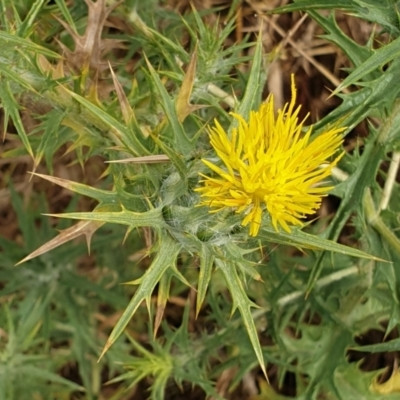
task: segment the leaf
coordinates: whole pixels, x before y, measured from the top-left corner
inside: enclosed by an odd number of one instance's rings
[[[101,227],[105,223],[94,221],[81,221],[69,228],[61,231],[59,235],[46,243],[23,259],[16,264],[17,265],[21,264],[36,257],[49,251],[82,235],[85,235],[88,247],[89,252],[90,254],[90,244],[91,238],[94,232]]]
[[[235,264],[218,258],[215,261],[217,266],[222,272],[223,274],[233,300],[232,313],[238,308],[240,312],[244,324],[261,369],[267,378],[264,360],[260,343],[258,337],[257,330],[250,309],[258,306],[251,301],[248,297],[241,281],[238,276]]]
[[[378,215],[374,203],[370,189],[368,188],[365,192],[363,199],[363,205],[366,215],[366,222],[372,226],[387,242],[390,246],[390,248],[400,256],[400,240],[392,230],[388,227]]]
[[[162,276],[159,283],[157,297],[157,306],[155,319],[154,324],[154,329],[153,336],[156,337],[160,324],[161,324],[167,302],[169,298],[170,287],[171,281],[173,275],[173,271],[168,268]]]
[[[342,126],[347,126],[348,131],[354,128],[356,125],[369,116],[374,114],[376,110],[391,109],[395,98],[399,95],[400,88],[397,83],[400,78],[400,59],[393,61],[386,71],[380,74],[379,78],[369,82],[362,82],[362,88],[355,92],[343,95],[344,94],[337,95],[344,100],[339,106],[316,124],[314,126],[314,131],[323,132],[328,125],[336,124],[339,120]]]
[[[155,319],[153,336],[156,337],[157,332],[162,321],[166,304],[169,298],[171,282],[172,277],[175,276],[183,283],[190,288],[191,286],[189,283],[179,271],[174,263],[172,264],[170,269],[166,270],[159,283],[157,297],[157,309]]]
[[[171,68],[176,67],[176,62],[177,58],[185,60],[188,56],[183,47],[176,40],[172,40],[165,35],[157,29],[153,29],[147,26],[145,22],[141,18],[135,9],[129,12],[129,18],[130,21],[138,31],[141,34],[145,37],[148,42],[158,49],[163,58],[167,61]]]
[[[195,144],[186,134],[180,121],[179,121],[175,107],[169,95],[160,79],[158,75],[146,57],[146,62],[150,73],[156,88],[160,97],[160,103],[163,109],[164,109],[165,115],[171,127],[174,136],[172,138],[175,150],[181,154],[186,156],[192,152]]]
[[[294,0],[293,3],[274,9],[271,13],[284,13],[298,11],[303,11],[308,12],[312,10],[320,10],[324,9],[343,10],[357,17],[382,26],[392,34],[398,35],[400,32],[397,13],[398,15],[397,3],[392,0],[381,1],[369,0]]]
[[[261,78],[262,66],[262,34],[260,33],[258,37],[255,49],[252,65],[249,76],[249,79],[247,83],[245,93],[241,102],[236,112],[242,116],[246,120],[247,120],[251,110],[259,105],[260,99],[260,89],[264,86]],[[238,123],[236,119],[232,121],[229,131]]]
[[[323,9],[334,9],[351,10],[355,7],[352,0],[294,0],[294,2],[290,4],[274,9],[271,13],[285,13],[297,11],[305,11]]]
[[[117,200],[116,202],[117,197],[115,192],[108,191],[95,188],[87,185],[72,181],[61,178],[55,177],[48,175],[31,172],[31,174],[39,177],[56,184],[67,189],[79,194],[92,198],[96,200],[100,203],[113,204],[118,205]]]
[[[145,148],[138,138],[124,125],[102,109],[84,98],[63,86],[60,85],[64,91],[86,108],[94,117],[103,123],[112,131],[116,133],[118,137],[122,140],[127,149],[129,149],[133,154],[138,156],[143,155],[148,155],[149,151]]]
[[[153,155],[140,157],[136,157],[124,159],[106,161],[106,163],[124,163],[143,164],[150,164],[161,163],[170,162],[170,160],[168,156],[163,154],[158,154],[160,155]]]
[[[330,322],[324,317],[324,322],[319,326],[308,325],[301,323],[297,330],[297,337],[283,330],[278,333],[281,337],[284,350],[288,354],[298,354],[298,359],[296,365],[296,381],[306,374],[309,378],[304,392],[300,398],[305,400],[318,398],[317,393],[332,393],[332,399],[351,400],[355,396],[341,397],[339,393],[341,387],[336,384],[336,372],[339,366],[346,365],[346,351],[349,344],[352,343],[352,335],[349,330],[337,323]]]
[[[215,257],[212,251],[208,245],[202,242],[201,249],[199,254],[200,262],[200,268],[198,280],[197,294],[196,305],[196,318],[198,315],[206,295],[208,286],[211,279],[211,275]]]
[[[377,353],[380,352],[389,352],[400,351],[400,339],[394,339],[390,341],[382,343],[372,344],[374,345],[356,346],[350,348],[353,350],[363,352]]]
[[[388,44],[375,51],[373,55],[355,69],[350,75],[345,78],[342,82],[334,91],[331,95],[334,95],[342,90],[347,87],[358,82],[362,78],[371,72],[387,64],[400,56],[400,37]]]
[[[117,95],[124,121],[127,126],[131,121],[133,119],[135,119],[134,111],[130,105],[128,100],[121,85],[118,80],[112,68],[110,62],[109,65],[109,69],[110,69],[114,85]]]
[[[13,61],[10,61],[0,56],[0,71],[1,75],[16,83],[29,91],[34,92],[32,93],[37,93],[35,89],[23,75],[21,70],[19,70],[13,65]],[[14,70],[9,67],[14,66]]]
[[[186,191],[187,185],[187,168],[182,155],[171,148],[161,141],[157,136],[151,135],[151,136],[154,141],[158,146],[165,154],[165,156],[169,159],[176,169],[184,186]]]
[[[327,18],[315,11],[308,11],[311,18],[315,20],[327,33],[321,36],[340,47],[349,58],[353,65],[357,67],[365,61],[374,53],[373,49],[367,46],[362,46],[351,39],[341,30],[337,24],[333,12]],[[379,78],[380,74],[376,73],[373,78]]]
[[[19,373],[23,376],[28,376],[38,380],[43,380],[49,382],[57,383],[67,387],[72,390],[81,392],[85,391],[84,387],[70,380],[63,378],[60,374],[51,372],[43,368],[37,367],[30,365],[21,365],[19,368]]]
[[[197,49],[197,45],[193,53],[179,92],[178,96],[176,100],[176,111],[179,122],[182,123],[189,114],[198,109],[205,107],[205,105],[194,105],[190,104],[190,100],[195,79],[196,79],[196,67]]]
[[[27,39],[21,38],[15,35],[8,33],[4,31],[0,31],[0,41],[3,41],[2,45],[7,46],[14,47],[14,49],[18,49],[18,47],[23,47],[23,51],[32,51],[33,54],[42,54],[48,57],[53,58],[58,58],[62,57],[60,55],[45,48]]]
[[[101,353],[100,360],[122,333],[125,328],[142,302],[145,301],[149,309],[151,295],[155,287],[165,273],[167,269],[174,265],[181,248],[179,244],[177,244],[164,230],[160,232],[159,242],[159,248],[156,256],[152,263],[145,273],[140,279],[140,284],[135,294],[119,320],[112,331]]]
[[[76,32],[77,31],[76,28],[74,20],[70,13],[68,8],[66,4],[65,5],[65,0],[55,0],[55,2],[60,10],[64,18],[67,22],[70,27]]]
[[[314,235],[308,234],[298,229],[293,229],[291,233],[287,233],[282,231],[277,232],[271,227],[269,228],[264,226],[257,237],[259,237],[273,243],[276,243],[301,248],[305,248],[315,250],[322,250],[339,253],[354,257],[374,260],[385,261],[381,259],[357,249],[339,244],[333,241],[322,238]]]
[[[34,161],[33,170],[35,171],[41,160],[44,154],[54,151],[55,153],[55,149],[53,150],[54,141],[57,145],[57,139],[59,135],[60,127],[61,123],[65,116],[65,114],[58,111],[60,110],[52,110],[46,114],[44,122],[39,126],[43,129],[43,133],[41,134],[39,146],[37,147],[36,154]]]
[[[19,26],[17,31],[17,35],[21,37],[27,37],[34,28],[35,24],[35,20],[43,7],[46,1],[47,0],[37,0],[30,6],[29,11],[21,25]]]
[[[352,212],[362,205],[366,188],[374,185],[376,173],[384,154],[384,148],[378,143],[376,137],[366,143],[362,156],[359,160],[355,171],[347,180],[335,188],[334,195],[340,193],[342,200],[338,209],[333,219],[324,233],[324,237],[331,240],[336,240],[339,236],[342,229]],[[318,258],[313,268],[309,278],[307,291],[310,292],[315,282],[322,270],[323,260],[326,254],[322,253]]]
[[[4,125],[6,129],[9,116],[12,118],[14,125],[23,144],[26,150],[32,158],[34,158],[34,154],[24,127],[19,111],[19,106],[10,88],[10,81],[2,79],[4,80],[0,80],[0,98],[2,101],[2,107],[4,111]]]
[[[122,211],[114,212],[107,211],[107,206],[103,212],[101,206],[94,211],[90,212],[55,214],[44,214],[46,215],[61,218],[67,218],[74,219],[95,221],[107,223],[115,223],[129,226],[132,229],[138,227],[146,226],[156,228],[162,228],[166,226],[166,224],[163,218],[161,208],[153,209],[146,212],[140,213],[129,211],[122,207]]]

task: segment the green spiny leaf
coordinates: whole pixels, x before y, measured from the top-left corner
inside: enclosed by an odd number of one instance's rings
[[[152,209],[146,212],[140,213],[130,211],[123,208],[122,211],[112,212],[107,211],[107,206],[103,207],[99,207],[93,212],[70,213],[60,214],[45,214],[59,218],[66,218],[82,220],[87,220],[105,222],[126,225],[133,229],[133,228],[146,226],[156,228],[162,228],[166,225],[163,217],[161,208]]]
[[[33,29],[35,24],[35,20],[36,20],[39,13],[43,7],[46,1],[47,0],[36,0],[31,6],[28,13],[23,22],[18,28],[17,33],[18,36],[23,37],[27,37]]]
[[[147,65],[156,88],[161,98],[160,101],[161,105],[170,124],[174,135],[173,140],[174,146],[178,152],[184,155],[190,154],[193,150],[195,144],[187,135],[182,125],[179,121],[174,104],[156,72],[152,66],[146,58]]]
[[[375,51],[373,55],[360,65],[347,77],[343,81],[335,90],[332,94],[335,94],[339,92],[343,89],[347,87],[360,81],[360,79],[364,77],[371,72],[381,67],[395,59],[400,56],[400,38],[398,38],[393,41],[385,46]]]
[[[327,33],[321,36],[324,38],[332,42],[341,48],[356,67],[357,67],[367,60],[374,52],[372,48],[365,46],[361,46],[351,39],[340,29],[335,20],[333,12],[327,18],[315,11],[310,10],[308,13]],[[378,78],[380,74],[376,73],[373,78]]]
[[[164,230],[160,231],[159,244],[159,248],[155,259],[140,280],[140,284],[135,294],[119,320],[112,331],[102,352],[100,358],[101,358],[117,339],[121,334],[142,302],[142,301],[146,301],[148,308],[150,303],[150,297],[156,285],[160,281],[166,270],[172,266],[175,262],[180,250],[180,245],[175,242]]]
[[[294,2],[290,4],[274,9],[272,13],[285,13],[297,11],[301,10],[306,12],[310,10],[327,9],[335,9],[350,10],[354,9],[354,2],[351,0],[298,0],[294,0]]]
[[[282,231],[277,232],[271,227],[269,228],[264,226],[257,237],[259,237],[273,243],[283,244],[300,248],[306,248],[314,250],[322,250],[339,253],[355,257],[382,261],[381,259],[357,249],[339,244],[333,241],[309,234],[294,228],[290,234]]]
[[[61,178],[54,177],[49,175],[40,174],[32,172],[31,174],[40,177],[58,185],[79,194],[92,198],[96,200],[101,204],[106,204],[110,205],[115,204],[116,206],[120,205],[117,199],[117,193],[92,187],[91,186],[68,180]]]
[[[76,32],[77,32],[74,20],[70,13],[68,8],[65,3],[65,0],[55,0],[55,2],[60,10],[64,18],[67,22],[70,27]]]
[[[392,352],[399,351],[400,349],[400,339],[393,339],[388,342],[382,343],[372,344],[374,345],[357,346],[350,348],[353,350],[363,352],[369,352],[373,353],[382,352]]]
[[[33,151],[23,124],[19,111],[19,106],[10,88],[10,82],[7,80],[2,80],[0,83],[0,98],[2,101],[2,106],[4,110],[5,116],[5,125],[10,115],[19,135],[27,151],[32,158],[34,158]]]
[[[263,87],[263,83],[261,79],[262,65],[262,36],[263,35],[259,34],[257,41],[253,60],[248,82],[247,83],[245,93],[237,111],[236,112],[241,115],[245,119],[247,119],[249,115],[251,110],[259,105],[260,99],[260,89]],[[236,120],[233,120],[230,129],[236,126]]]
[[[113,117],[108,113],[88,100],[63,86],[62,88],[73,98],[81,104],[99,121],[103,123],[111,130],[117,133],[117,135],[123,142],[127,149],[131,151],[133,155],[137,156],[144,155],[149,155],[149,152],[131,130]]]
[[[363,87],[359,90],[350,94],[340,95],[343,100],[342,104],[315,125],[314,128],[318,133],[323,132],[327,126],[334,124],[340,121],[341,125],[348,127],[348,131],[354,127],[363,120],[378,110],[383,111],[383,104],[387,110],[391,108],[394,100],[400,91],[399,85],[397,83],[400,78],[400,60],[394,60],[386,71],[379,76],[375,81],[361,83]]]
[[[31,41],[3,31],[0,31],[0,41],[3,41],[2,46],[7,45],[12,46],[17,48],[22,47],[26,51],[32,51],[33,54],[42,54],[48,57],[53,58],[58,58],[62,57],[60,55],[45,48],[35,43],[31,42]]]
[[[212,268],[214,263],[214,257],[213,252],[209,245],[203,243],[201,249],[199,256],[200,260],[200,268],[198,282],[196,306],[196,315],[198,315],[205,298],[207,291],[208,286],[211,279]]]
[[[243,322],[248,334],[259,364],[265,376],[266,376],[266,371],[261,346],[259,341],[256,327],[250,309],[258,306],[249,300],[243,285],[237,273],[236,267],[234,263],[217,258],[215,261],[219,269],[221,269],[233,300],[233,311],[237,308],[239,309]]]

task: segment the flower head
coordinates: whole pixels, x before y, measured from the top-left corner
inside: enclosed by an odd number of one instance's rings
[[[229,136],[216,120],[215,125],[209,132],[211,144],[223,165],[206,160],[202,160],[217,176],[211,177],[202,174],[202,186],[196,189],[201,195],[203,201],[199,204],[209,206],[215,212],[227,208],[233,208],[236,212],[244,215],[242,226],[250,225],[250,236],[256,236],[260,228],[263,213],[267,211],[276,230],[279,224],[285,231],[290,232],[290,225],[302,225],[300,219],[315,212],[320,206],[322,198],[332,187],[320,187],[321,181],[328,176],[343,154],[329,162],[330,157],[336,153],[343,140],[341,133],[345,128],[331,128],[310,142],[311,128],[302,135],[303,122],[298,122],[299,107],[295,109],[296,97],[296,89],[292,75],[292,97],[290,103],[276,113],[274,111],[274,102],[272,94],[260,107],[258,111],[252,111],[248,121],[238,114],[232,114],[238,121],[238,125]]]

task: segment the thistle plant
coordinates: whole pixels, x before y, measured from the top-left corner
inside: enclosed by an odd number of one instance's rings
[[[246,213],[241,225],[245,226],[250,223],[250,236],[256,236],[262,224],[262,214],[266,209],[276,232],[279,224],[286,232],[291,232],[288,223],[292,225],[302,225],[300,219],[315,212],[321,202],[321,196],[327,193],[332,187],[315,187],[321,180],[327,177],[340,158],[336,158],[332,163],[328,163],[329,159],[337,150],[343,140],[340,134],[345,128],[329,129],[309,144],[311,128],[302,136],[302,123],[298,123],[299,106],[295,111],[296,93],[294,79],[292,75],[292,100],[275,117],[273,95],[256,112],[252,111],[248,122],[240,115],[234,115],[239,122],[239,128],[232,128],[231,139],[218,122],[210,134],[211,144],[224,164],[225,170],[206,160],[202,161],[213,171],[219,175],[219,179],[204,176],[204,187],[197,189],[204,197],[203,204],[221,210],[225,208],[235,208],[237,213]]]
[[[263,95],[270,63],[279,61],[280,47],[270,54],[264,53],[261,34],[227,47],[236,23],[232,18],[225,25],[207,24],[195,8],[183,15],[158,13],[161,3],[126,2],[85,1],[85,5],[57,0],[54,5],[36,0],[29,11],[1,2],[2,46],[0,93],[6,132],[11,121],[21,141],[20,147],[3,155],[9,158],[24,152],[32,158],[32,179],[43,179],[97,202],[91,211],[46,212],[46,216],[78,221],[35,250],[28,246],[6,255],[3,297],[14,291],[22,299],[39,297],[29,327],[20,327],[27,305],[17,302],[15,317],[8,310],[3,319],[11,340],[1,347],[0,378],[3,398],[16,399],[40,391],[40,398],[49,398],[45,388],[28,387],[24,394],[14,388],[18,377],[33,376],[42,365],[50,371],[47,376],[69,394],[81,391],[88,400],[101,396],[100,379],[121,385],[115,399],[148,377],[152,399],[164,399],[173,381],[183,391],[186,383],[215,398],[227,398],[216,383],[226,371],[236,371],[228,386],[233,392],[244,377],[270,379],[276,390],[283,387],[286,375],[294,374],[297,384],[293,391],[298,399],[335,398],[385,398],[378,372],[363,372],[347,355],[359,352],[386,351],[384,345],[359,346],[356,339],[370,329],[383,329],[376,321],[385,321],[387,334],[398,325],[398,273],[392,261],[399,260],[400,242],[395,231],[398,209],[393,200],[399,188],[392,175],[379,170],[381,163],[397,151],[399,139],[398,120],[399,73],[398,46],[399,24],[393,16],[395,5],[370,5],[368,16],[358,1],[328,3],[327,8],[341,7],[358,17],[379,24],[391,37],[379,49],[358,45],[337,26],[334,18],[317,11],[322,4],[302,0],[274,11],[278,14],[302,9],[327,33],[325,37],[341,49],[354,68],[334,91],[343,102],[313,126],[300,116],[295,74],[285,77],[292,94],[286,105],[275,111],[274,95]],[[97,280],[71,273],[72,266],[48,262],[55,248],[84,234],[90,247],[92,236],[99,263],[105,258],[111,267],[98,267]],[[52,175],[55,152],[61,148],[73,154],[82,168],[95,156],[100,156],[106,167],[97,186]],[[12,345],[16,325],[30,353],[69,342],[58,364],[50,362],[49,354],[30,360],[36,367],[15,374],[14,362],[21,356]],[[363,148],[348,153],[343,146],[347,134],[367,117],[372,121]],[[328,193],[341,199],[334,217],[319,218],[315,213]],[[58,369],[75,362],[83,385],[56,378]],[[171,298],[184,300],[178,324],[170,323],[167,316]],[[30,278],[44,265],[51,276],[42,287],[30,287]],[[146,264],[112,260],[124,252],[129,249],[150,261]],[[339,244],[338,240],[349,219],[356,245]],[[105,304],[114,310],[112,324],[97,325]],[[376,177],[384,176],[384,190],[393,208],[385,211]],[[278,398],[274,390],[261,386],[260,398]],[[27,125],[22,116],[27,109],[36,122],[35,129]],[[36,227],[33,219],[24,231],[28,243]],[[21,268],[25,281],[20,285],[12,268]],[[79,304],[87,304],[87,318],[79,317]],[[235,16],[238,2],[232,2],[227,16]],[[350,93],[340,92],[357,83],[359,88]],[[19,215],[24,215],[20,201],[15,201]],[[114,228],[107,243],[107,226]],[[116,229],[118,224],[126,228],[125,235]],[[396,338],[390,346],[398,351]],[[6,253],[9,242],[1,242]],[[196,319],[203,325],[195,330]],[[118,232],[121,243],[114,244]],[[53,264],[58,274],[50,274]],[[68,322],[61,310],[67,309]],[[247,67],[244,74],[237,66]]]

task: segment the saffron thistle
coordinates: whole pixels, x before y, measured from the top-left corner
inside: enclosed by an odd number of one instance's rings
[[[211,144],[223,165],[203,159],[201,160],[218,176],[212,177],[200,174],[202,186],[195,190],[201,193],[202,200],[200,204],[211,208],[210,212],[215,212],[227,208],[231,208],[244,215],[242,226],[250,225],[250,236],[256,236],[260,229],[263,212],[268,212],[275,230],[280,226],[287,232],[291,231],[289,225],[302,225],[300,219],[315,212],[320,206],[322,198],[332,187],[321,187],[322,180],[330,175],[332,168],[337,164],[343,153],[330,162],[329,158],[336,153],[343,140],[341,133],[346,128],[331,128],[310,142],[311,128],[302,135],[303,122],[297,123],[300,106],[295,109],[296,97],[296,88],[292,74],[291,90],[292,94],[290,103],[276,113],[274,111],[274,100],[272,94],[260,107],[258,111],[252,111],[248,121],[238,114],[232,114],[238,121],[238,125],[229,136],[216,120],[215,125],[209,132]]]

